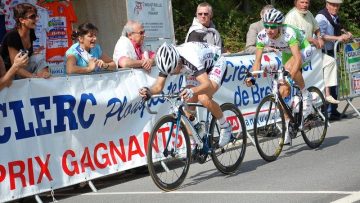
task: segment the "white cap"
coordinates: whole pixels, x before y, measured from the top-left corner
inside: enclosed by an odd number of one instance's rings
[[[339,4],[343,3],[343,0],[326,0],[327,2],[332,3]]]

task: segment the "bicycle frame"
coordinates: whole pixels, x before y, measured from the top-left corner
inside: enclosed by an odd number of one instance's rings
[[[157,97],[165,98],[165,100],[169,102],[174,115],[176,116],[175,141],[174,153],[176,154],[177,152],[177,145],[180,128],[181,120],[190,131],[194,138],[195,142],[199,147],[201,149],[203,148],[205,144],[205,150],[207,151],[211,151],[208,140],[209,132],[209,123],[210,125],[209,119],[210,113],[207,109],[207,114],[205,123],[206,135],[205,143],[203,141],[196,131],[190,120],[187,117],[184,110],[184,107],[191,106],[200,107],[204,108],[204,106],[200,104],[196,103],[186,103],[185,101],[181,100],[176,100],[181,102],[178,104],[170,99],[174,98],[178,98],[178,95],[169,95],[161,94],[159,95],[153,95],[152,98],[159,98]],[[147,111],[151,114],[155,114],[158,112],[151,111],[149,107],[148,103],[146,100],[145,104]],[[167,137],[170,138],[174,129],[174,122],[170,127],[169,133]],[[170,142],[171,139],[167,139],[167,141],[164,153],[164,154],[169,152],[167,152],[167,147],[169,146]]]
[[[266,71],[268,70],[260,71],[254,71],[251,73],[261,73],[265,72],[270,74],[274,74],[274,78],[272,81],[272,95],[274,95],[275,101],[275,106],[279,102],[287,115],[291,122],[294,123],[296,128],[300,127],[302,119],[302,111],[303,107],[302,96],[300,89],[297,85],[292,84],[291,87],[296,89],[296,95],[300,97],[299,104],[299,112],[294,115],[293,112],[292,108],[286,103],[280,94],[279,89],[279,80],[284,80],[286,75],[287,77],[289,73],[282,68],[279,69],[281,70],[271,71]],[[277,116],[277,112],[275,112],[275,117]],[[269,123],[267,119],[266,124]],[[270,106],[270,109],[272,109],[272,106]],[[270,119],[269,114],[268,117]],[[269,113],[270,115],[270,110]]]

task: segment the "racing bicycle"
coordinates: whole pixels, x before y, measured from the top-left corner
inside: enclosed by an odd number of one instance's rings
[[[211,156],[211,158],[216,168],[223,174],[230,174],[235,172],[242,162],[245,155],[247,138],[245,121],[239,109],[233,104],[229,103],[225,103],[220,106],[226,119],[232,125],[232,136],[229,143],[223,147],[219,147],[218,143],[220,134],[220,128],[215,117],[208,111],[206,111],[206,118],[203,122],[206,134],[202,137],[199,136],[190,121],[185,115],[185,109],[189,106],[195,106],[199,108],[205,108],[201,104],[195,103],[187,103],[180,98],[179,94],[161,94],[159,95],[154,95],[150,98],[162,98],[170,104],[170,114],[162,116],[155,124],[151,132],[147,147],[147,155],[148,169],[151,177],[155,184],[161,189],[165,191],[172,191],[179,187],[183,182],[188,172],[191,162],[196,161],[201,164],[206,162],[207,158]],[[156,114],[157,112],[153,112],[146,101],[145,105],[149,113]],[[190,142],[190,134],[194,141],[192,146]]]
[[[311,97],[312,114],[303,119],[303,98],[299,87],[294,83],[290,84],[295,93],[293,97],[298,97],[298,104],[293,104],[297,101],[287,102],[281,96],[279,92],[279,87],[280,81],[284,81],[285,77],[289,77],[289,73],[281,66],[278,70],[271,70],[255,71],[251,73],[262,73],[266,72],[272,83],[272,93],[264,97],[260,102],[256,110],[254,122],[254,139],[256,147],[261,157],[265,160],[269,162],[276,160],[283,148],[286,128],[285,117],[287,115],[289,122],[288,126],[290,137],[293,139],[297,137],[301,134],[306,144],[311,148],[316,148],[320,146],[324,140],[327,132],[328,122],[327,105],[324,97],[321,91],[317,88],[313,86],[309,87],[308,90]]]

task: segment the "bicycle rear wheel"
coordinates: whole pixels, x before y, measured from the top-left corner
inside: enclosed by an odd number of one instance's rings
[[[303,130],[301,132],[304,140],[307,145],[311,148],[316,148],[320,146],[324,140],[327,132],[328,122],[327,106],[326,103],[325,99],[321,91],[317,88],[313,86],[308,88],[309,93],[311,94],[312,100],[313,113],[311,114],[306,118],[304,120]]]
[[[225,103],[220,106],[227,121],[231,124],[232,128],[232,137],[229,143],[222,148],[218,148],[218,143],[220,135],[220,128],[215,117],[212,118],[210,125],[210,131],[209,142],[211,146],[212,151],[211,155],[214,164],[219,171],[225,174],[230,174],[236,171],[242,162],[245,155],[247,135],[246,127],[244,119],[240,111],[234,104],[229,103]]]
[[[148,169],[151,177],[156,185],[161,189],[165,191],[170,191],[175,189],[182,184],[188,172],[190,163],[190,144],[188,134],[183,123],[180,125],[176,147],[175,148],[176,130],[176,119],[171,115],[166,115],[161,118],[158,121],[155,125],[151,133],[148,143],[147,153]]]
[[[284,112],[280,104],[281,103],[275,103],[274,95],[268,95],[263,98],[257,108],[254,120],[254,140],[258,151],[261,157],[265,160],[269,162],[276,160],[282,151],[284,139],[286,128],[285,123]]]

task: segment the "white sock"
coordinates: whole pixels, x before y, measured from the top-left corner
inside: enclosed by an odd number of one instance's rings
[[[198,122],[197,117],[194,117],[194,120],[192,121],[191,122],[194,127]]]
[[[225,118],[223,117],[225,116],[221,117],[222,118],[218,119],[219,125],[220,123],[220,128],[224,128],[228,127],[228,123],[227,123]]]

